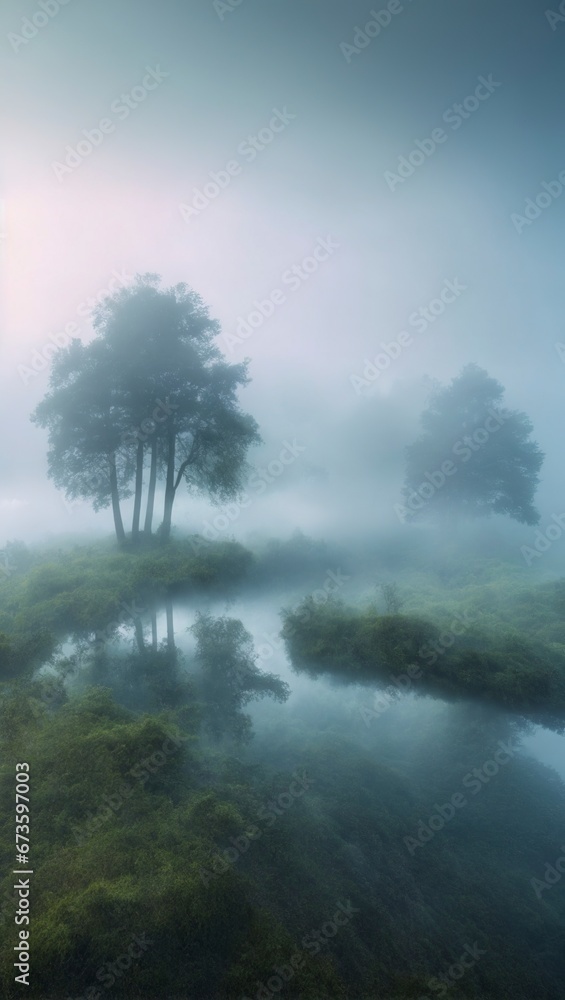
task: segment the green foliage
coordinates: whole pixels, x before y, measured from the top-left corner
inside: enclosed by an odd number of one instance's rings
[[[234,864],[207,882],[202,875],[222,845],[245,830],[248,816],[259,811],[262,802],[249,788],[245,798],[246,817],[238,808],[239,786],[219,785],[216,791],[201,788],[206,767],[194,749],[192,737],[165,718],[135,717],[114,704],[106,691],[93,690],[79,700],[67,703],[52,719],[37,720],[21,709],[21,724],[25,729],[26,757],[31,763],[33,814],[33,859],[40,876],[33,884],[33,978],[29,996],[44,997],[81,993],[97,982],[100,969],[126,951],[133,934],[146,935],[152,944],[145,958],[128,969],[127,981],[116,983],[117,995],[181,989],[188,980],[197,997],[230,999],[234,988],[248,993],[258,975],[271,976],[273,962],[283,963],[298,948],[295,939],[273,914],[257,906],[253,888]],[[316,983],[346,996],[331,961],[306,959],[298,979],[303,997],[311,997]],[[13,767],[0,767],[1,837],[3,863],[11,850]],[[139,769],[171,736],[181,737],[181,743],[155,773],[139,777]],[[11,932],[1,945],[3,996],[16,997],[11,970]],[[261,849],[271,856],[267,831]],[[10,756],[21,753],[12,740]],[[0,887],[7,890],[10,875]]]
[[[412,614],[379,614],[372,608],[365,610],[347,608],[337,599],[318,607],[309,597],[291,612],[282,610],[283,637],[295,668],[317,676],[321,671],[329,672],[348,682],[384,681],[411,668],[410,681],[413,690],[453,698],[475,696],[512,709],[560,730],[565,727],[565,644],[546,640],[547,628],[533,638],[516,624],[504,626],[498,621],[481,629],[476,624],[477,598],[475,594],[473,614],[457,618],[449,625],[449,613],[438,624]],[[544,599],[550,591],[560,608],[563,585],[559,584],[543,586]],[[562,630],[553,613],[551,634],[562,638]]]
[[[553,854],[565,801],[563,789],[548,783],[539,764],[510,763],[493,797],[486,792],[468,805],[463,827],[455,821],[412,857],[402,840],[433,807],[461,787],[461,761],[481,763],[508,732],[496,717],[462,707],[434,727],[434,740],[419,731],[363,747],[350,735],[313,733],[311,723],[272,731],[258,744],[254,758],[242,761],[197,747],[196,734],[175,722],[175,715],[140,716],[120,708],[104,690],[93,690],[53,712],[35,714],[23,686],[18,696],[3,704],[0,730],[5,736],[0,774],[0,852],[4,872],[11,870],[13,760],[30,760],[33,810],[33,971],[30,997],[77,996],[98,983],[97,974],[125,952],[134,934],[146,935],[151,946],[112,987],[116,996],[153,999],[158,995],[186,997],[186,982],[199,1000],[255,997],[260,987],[298,954],[302,964],[285,988],[285,995],[300,1000],[428,996],[430,980],[456,962],[466,942],[479,941],[488,954],[447,997],[489,1000],[508,991],[517,1000],[537,995],[556,1000],[560,986],[558,944],[565,927],[565,911],[557,892],[540,908],[528,881]],[[12,904],[8,905],[0,954],[1,986],[7,1000],[17,997],[11,972]],[[350,919],[327,939],[323,936],[340,901],[353,907]],[[179,741],[152,774],[145,765],[171,735]],[[540,969],[532,960],[532,930],[546,942],[546,965]],[[288,791],[299,775],[305,778],[305,793],[288,804]],[[235,857],[216,873],[217,860],[236,843]],[[216,627],[229,649],[230,629]],[[0,886],[0,893],[10,891],[11,875]],[[250,841],[246,832],[255,826],[260,834]]]
[[[56,486],[64,490],[68,499],[91,499],[95,511],[112,504],[117,540],[124,544],[126,537],[119,502],[135,495],[131,539],[138,543],[145,466],[148,459],[150,467],[144,534],[151,537],[156,485],[161,480],[166,490],[161,535],[163,542],[170,537],[172,510],[179,485],[183,482],[191,493],[207,495],[222,503],[240,494],[249,469],[245,458],[249,447],[261,440],[255,420],[238,407],[237,391],[249,382],[246,363],[228,364],[213,341],[220,330],[198,295],[184,284],[161,290],[158,275],[137,275],[135,283],[108,297],[98,306],[94,321],[96,336],[87,346],[76,339],[54,356],[49,392],[36,409],[31,420],[49,432],[48,471]]]
[[[400,570],[384,614],[330,597],[323,605],[307,597],[296,610],[283,612],[283,633],[296,667],[368,687],[419,663],[413,690],[450,699],[449,705],[422,701],[417,725],[400,728],[393,709],[369,727],[361,725],[354,687],[333,712],[295,703],[290,723],[283,707],[247,746],[250,724],[242,709],[260,696],[285,702],[289,689],[277,677],[258,670],[251,637],[240,620],[200,614],[192,631],[197,641],[196,671],[187,680],[182,659],[165,646],[93,658],[107,672],[113,691],[93,686],[77,655],[58,656],[54,674],[14,659],[16,673],[0,684],[0,915],[0,992],[9,1000],[21,995],[13,981],[14,762],[27,760],[31,767],[33,899],[31,999],[58,1000],[101,987],[100,976],[128,947],[134,934],[147,936],[149,947],[111,986],[111,995],[131,1000],[252,998],[296,955],[303,959],[280,993],[290,1000],[414,1000],[438,994],[429,982],[457,962],[466,943],[480,942],[487,954],[444,992],[447,1000],[559,999],[562,993],[565,908],[560,884],[536,900],[530,881],[560,854],[565,793],[561,782],[542,766],[517,754],[454,819],[411,854],[404,840],[462,785],[463,775],[492,757],[500,740],[516,739],[520,723],[494,705],[563,723],[564,581],[526,587],[512,567],[494,562],[464,566],[438,558],[430,570]],[[43,630],[54,650],[70,634],[86,637],[101,627],[110,635],[124,619],[123,600],[148,608],[175,594],[214,591],[247,577],[252,558],[240,545],[197,545],[191,538],[171,546],[118,553],[96,546],[33,555],[0,590],[0,654],[5,665]],[[350,918],[332,933],[332,919],[340,902],[352,908]],[[465,627],[454,643],[443,643],[457,614]],[[87,691],[77,698],[64,676],[80,677]],[[200,720],[217,742],[200,739]],[[433,661],[434,642],[446,646]],[[129,688],[129,710],[120,704]]]

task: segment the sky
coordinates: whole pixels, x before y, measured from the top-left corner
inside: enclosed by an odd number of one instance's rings
[[[236,537],[262,528],[279,537],[298,527],[314,535],[353,534],[396,522],[406,446],[416,437],[431,378],[449,383],[469,361],[478,363],[505,386],[507,406],[527,412],[546,457],[537,501],[544,520],[565,509],[560,409],[565,389],[565,343],[561,277],[565,199],[563,119],[565,15],[548,15],[544,0],[495,5],[484,0],[393,0],[387,4],[329,0],[189,0],[96,0],[4,0],[0,14],[2,150],[0,155],[1,209],[0,415],[1,423],[0,540],[52,538],[64,532],[112,532],[110,512],[94,515],[88,504],[68,505],[47,479],[46,436],[28,418],[48,388],[50,351],[69,335],[88,341],[94,335],[87,316],[94,301],[141,273],[158,272],[167,286],[184,281],[197,291],[222,325],[218,345],[233,362],[249,357],[252,382],[241,394],[242,405],[257,419],[265,443],[250,456],[259,467],[269,466],[289,444],[296,456],[246,507],[223,515]],[[205,501],[186,497],[177,505],[175,522],[187,530],[202,531],[218,513]],[[395,357],[374,379],[363,376],[385,344]],[[413,319],[448,288],[442,313],[416,325]],[[521,527],[524,542],[533,529]]]

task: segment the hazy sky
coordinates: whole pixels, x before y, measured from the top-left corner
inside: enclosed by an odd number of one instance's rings
[[[538,501],[544,515],[565,510],[561,420],[565,367],[554,344],[563,340],[562,259],[565,188],[560,198],[558,176],[565,168],[563,129],[565,22],[546,16],[548,0],[494,4],[489,0],[394,0],[389,4],[328,0],[188,0],[69,0],[58,9],[57,0],[4,0],[0,17],[2,64],[2,256],[0,541],[92,526],[111,531],[110,514],[92,515],[88,506],[68,510],[46,479],[46,436],[29,422],[29,414],[48,388],[48,368],[30,375],[64,327],[88,340],[88,302],[103,293],[112,278],[126,282],[137,272],[159,272],[167,284],[185,281],[200,293],[230,338],[218,340],[229,359],[251,358],[252,383],[241,398],[259,422],[266,444],[251,457],[259,463],[276,459],[286,440],[305,450],[233,526],[236,534],[264,522],[276,536],[298,525],[313,532],[392,520],[403,473],[403,447],[414,438],[426,393],[423,375],[447,381],[474,360],[505,385],[507,405],[527,411],[547,457]],[[404,330],[413,339],[367,391],[358,392],[350,380]],[[232,340],[241,322],[277,288],[285,295],[268,319],[240,344]],[[422,329],[409,320],[448,287],[458,289],[442,315]],[[178,507],[176,522],[199,531],[211,508],[191,502]],[[215,174],[225,185],[205,208],[187,209]],[[322,247],[316,271],[296,270],[315,248]],[[524,219],[525,202],[542,194],[543,208],[530,207],[531,222]]]

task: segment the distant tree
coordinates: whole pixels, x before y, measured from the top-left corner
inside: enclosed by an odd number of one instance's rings
[[[197,651],[196,658],[200,673],[198,689],[204,705],[204,719],[210,735],[216,740],[228,736],[239,742],[247,742],[251,736],[251,719],[242,712],[242,708],[253,700],[264,697],[272,697],[281,702],[286,701],[290,693],[288,685],[275,675],[261,672],[256,664],[257,656],[254,652],[252,636],[246,631],[241,621],[224,617],[214,619],[209,615],[198,613],[195,624],[189,629],[197,639]]]
[[[475,364],[469,364],[449,386],[435,389],[421,418],[423,434],[407,451],[407,472],[403,491],[404,503],[396,508],[403,520],[421,515],[452,516],[460,514],[474,517],[493,513],[506,514],[521,522],[532,524],[538,523],[539,515],[533,504],[544,454],[536,443],[529,439],[533,429],[529,418],[522,412],[502,408],[503,386]]]
[[[117,541],[127,540],[119,502],[133,496],[132,540],[140,538],[143,495],[148,470],[144,533],[151,536],[157,485],[160,481],[164,488],[164,507],[160,535],[165,542],[170,536],[174,502],[182,482],[192,493],[203,494],[222,502],[232,499],[242,490],[249,468],[245,458],[249,447],[260,440],[256,421],[238,407],[237,394],[239,387],[248,384],[247,363],[228,364],[212,341],[219,331],[198,295],[183,284],[161,290],[158,275],[138,275],[134,284],[105,299],[94,315],[95,338],[88,346],[76,341],[55,355],[49,392],[31,418],[49,431],[49,475],[68,497],[91,499],[96,510],[112,503]]]
[[[33,564],[34,560],[34,556],[23,541],[17,540],[7,542],[5,546],[0,550],[0,584],[4,579],[9,579],[12,574],[16,572],[26,572]]]
[[[395,581],[389,584],[382,584],[380,589],[381,589],[387,615],[388,614],[400,614],[405,602],[403,598],[401,597],[398,585]]]

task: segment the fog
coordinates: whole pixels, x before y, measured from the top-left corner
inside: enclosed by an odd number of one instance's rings
[[[565,500],[560,416],[565,385],[561,258],[565,204],[565,155],[561,138],[565,15],[532,0],[505,7],[480,0],[399,0],[371,9],[359,0],[195,0],[5,1],[0,12],[3,78],[0,213],[0,551],[0,701],[46,678],[63,677],[61,703],[82,698],[101,682],[125,710],[174,713],[184,726],[190,702],[181,683],[205,706],[206,652],[190,630],[200,620],[239,620],[252,640],[256,666],[289,687],[279,699],[275,683],[232,709],[231,725],[244,707],[254,739],[246,748],[207,733],[194,734],[222,804],[235,778],[220,756],[249,768],[236,787],[250,789],[261,766],[276,775],[335,745],[336,760],[370,761],[383,788],[398,780],[398,812],[386,805],[399,831],[418,795],[443,795],[502,738],[516,740],[515,777],[479,811],[445,851],[445,885],[460,875],[473,929],[483,911],[472,895],[471,859],[496,827],[501,837],[523,819],[528,855],[505,873],[485,906],[495,915],[509,883],[525,923],[531,902],[516,886],[552,857],[552,846],[532,824],[559,813],[565,777],[563,583],[565,576]],[[180,472],[169,541],[165,530],[169,453],[160,450],[154,521],[140,550],[135,551],[136,498],[148,488],[150,444],[142,456],[142,481],[119,497],[126,536],[121,545],[109,489],[98,505],[68,472],[79,451],[65,453],[68,490],[55,485],[53,451],[80,430],[80,397],[52,429],[31,416],[62,384],[70,341],[95,348],[115,305],[133,296],[142,275],[158,275],[165,290],[187,283],[219,326],[211,342],[231,366],[247,361],[249,381],[237,387],[237,405],[256,422],[261,439],[245,449],[249,468],[236,489],[224,460],[224,489],[187,489]],[[417,945],[394,958],[406,980],[368,964],[358,937],[335,962],[348,988],[396,998],[420,995],[427,982],[420,952],[432,923],[452,960],[452,900],[447,890],[416,930]],[[458,455],[456,439],[480,422],[489,445],[470,465],[468,485],[443,499],[438,460]],[[552,944],[564,927],[558,887],[543,912],[544,998],[562,974]],[[517,987],[491,939],[493,969],[472,979],[475,997]],[[406,664],[422,663],[431,638],[442,645],[420,684],[410,682],[382,704]],[[439,516],[404,514],[424,469]],[[241,998],[251,981],[234,969],[201,1000]],[[443,422],[436,445],[420,458],[415,451],[436,401]],[[489,402],[479,422],[459,379],[471,370]],[[287,930],[297,914],[265,893],[265,907]],[[424,867],[414,877],[413,914],[426,894]],[[316,989],[337,990],[328,967],[317,971]],[[351,791],[366,831],[365,786]],[[138,989],[177,989],[161,973]],[[506,422],[499,451],[487,413]],[[323,802],[315,800],[320,831],[330,827]],[[526,939],[517,925],[507,931],[518,952]],[[462,423],[449,425],[459,385]],[[464,1000],[471,988],[450,984],[449,998]],[[121,369],[138,372],[135,344]],[[489,485],[476,501],[474,469]],[[8,710],[9,753],[19,747]],[[473,616],[458,634],[451,625],[462,613]],[[153,688],[140,667],[154,657]],[[94,468],[95,446],[85,452],[85,473]],[[176,800],[168,785],[156,809]],[[523,958],[535,981],[537,955]],[[357,849],[352,831],[339,842]],[[297,624],[308,606],[309,625]]]
[[[108,531],[109,520],[77,508],[69,512],[45,480],[45,436],[27,422],[29,413],[47,389],[48,367],[32,375],[23,371],[67,324],[76,323],[81,340],[92,336],[84,304],[102,294],[115,274],[125,282],[138,272],[156,271],[168,285],[185,280],[200,293],[223,328],[217,342],[231,362],[250,356],[252,381],[241,400],[259,422],[266,445],[252,455],[257,464],[276,458],[285,440],[295,438],[305,450],[262,500],[233,527],[236,536],[256,525],[346,530],[353,522],[367,531],[392,520],[402,478],[402,448],[416,436],[425,376],[446,381],[473,360],[505,384],[507,405],[525,409],[547,456],[538,500],[546,516],[560,508],[562,492],[558,421],[554,415],[562,396],[565,371],[555,346],[561,336],[558,243],[563,207],[558,198],[519,233],[510,218],[564,169],[554,126],[559,119],[561,46],[539,3],[514,4],[511,14],[483,3],[407,4],[363,51],[347,59],[342,50],[369,16],[363,3],[267,4],[246,0],[228,14],[208,2],[116,5],[69,3],[25,45],[7,39],[36,8],[6,3],[1,14],[10,107],[5,110],[3,169],[4,226],[2,282],[2,426],[10,428],[3,447],[2,537],[9,538],[72,530]],[[226,347],[225,336],[281,283],[281,275],[313,252],[319,238],[329,237],[340,246],[296,291],[285,285],[286,301],[247,339]],[[442,123],[449,138],[393,192],[383,174]],[[178,210],[235,157],[242,169],[201,213],[185,221]],[[72,170],[57,180],[53,166],[108,114],[116,128]],[[405,329],[413,341],[372,384],[356,389],[350,379]],[[422,333],[407,321],[455,278],[466,290]],[[443,115],[489,75],[500,86],[455,130]],[[237,148],[269,124],[275,108],[295,116],[252,161]],[[126,118],[109,107],[142,83],[148,65],[168,74]],[[182,505],[187,527],[198,530],[209,508],[192,502]]]

